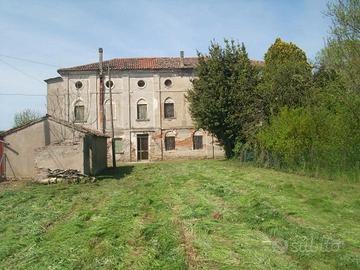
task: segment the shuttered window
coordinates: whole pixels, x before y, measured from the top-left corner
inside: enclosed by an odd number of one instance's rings
[[[116,154],[120,154],[124,153],[124,144],[122,139],[120,138],[115,138],[115,152]]]
[[[140,120],[146,120],[147,118],[147,104],[138,104],[137,107],[137,119]]]
[[[77,122],[84,122],[84,116],[85,106],[81,105],[76,105],[74,109],[74,114],[76,123]]]

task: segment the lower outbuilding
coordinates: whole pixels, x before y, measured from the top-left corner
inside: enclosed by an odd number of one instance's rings
[[[0,134],[0,174],[3,178],[12,179],[32,179],[45,170],[50,169],[74,169],[88,175],[95,175],[99,173],[107,167],[107,141],[108,137],[101,132],[89,129],[82,126],[58,119],[49,115],[47,115],[39,119],[18,127],[11,129]]]

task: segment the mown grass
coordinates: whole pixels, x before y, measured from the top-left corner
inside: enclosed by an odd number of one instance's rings
[[[4,187],[0,185],[0,269],[360,269],[360,183],[346,183],[308,178],[244,165],[235,161],[207,161],[181,162],[129,165],[105,173],[96,183],[80,184],[59,184],[46,186],[31,184]]]

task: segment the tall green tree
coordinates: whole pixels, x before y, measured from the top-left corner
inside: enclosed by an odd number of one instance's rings
[[[297,107],[303,105],[309,91],[311,83],[311,65],[308,63],[306,55],[303,50],[302,50],[294,44],[285,42],[278,38],[270,47],[265,55],[265,63],[262,75],[262,79],[259,85],[259,91],[263,98],[263,105],[264,113],[267,118],[271,115],[279,112],[280,108],[285,106],[291,108]]]
[[[187,98],[190,104],[190,112],[198,128],[202,128],[208,131],[215,136],[224,147],[226,156],[228,158],[233,156],[233,151],[236,141],[246,141],[246,130],[259,120],[259,108],[256,90],[258,79],[258,73],[257,69],[251,62],[246,51],[245,46],[234,42],[225,40],[223,48],[219,43],[212,42],[207,55],[198,53],[199,63],[196,70],[197,78],[193,80],[193,87],[188,93]]]
[[[30,109],[26,109],[22,111],[15,114],[14,119],[14,127],[18,127],[22,125],[26,124],[32,121],[39,119],[41,116],[42,115],[38,112]]]
[[[340,75],[341,75],[349,90],[356,92],[360,95],[360,12],[360,0],[338,0],[328,4],[327,14],[332,21],[332,25],[330,29],[330,36],[328,39],[327,45],[320,55],[320,61],[329,69],[333,69]]]

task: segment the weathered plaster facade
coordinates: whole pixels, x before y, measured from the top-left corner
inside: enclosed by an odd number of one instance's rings
[[[138,144],[138,135],[148,134],[148,160],[203,158],[223,157],[223,151],[214,138],[205,132],[201,131],[203,145],[201,149],[193,150],[193,135],[196,130],[188,109],[188,104],[185,97],[187,92],[192,86],[191,81],[194,75],[194,65],[186,65],[187,61],[185,57],[185,65],[178,64],[178,66],[153,68],[146,66],[124,68],[116,66],[116,61],[122,60],[116,59],[104,62],[104,82],[108,82],[107,65],[112,66],[111,75],[111,80],[114,84],[112,89],[113,103],[113,116],[115,137],[122,140],[122,152],[116,154],[116,159],[122,161],[139,161]],[[75,122],[74,107],[78,104],[84,105],[84,122],[78,123],[96,130],[102,130],[99,121],[100,78],[97,64],[59,70],[61,77],[46,80],[48,87],[48,113],[71,122]],[[111,127],[109,90],[105,85],[104,108],[106,133],[110,135]],[[171,132],[175,137],[175,150],[165,150],[165,139],[167,132]],[[166,118],[164,114],[164,104],[166,100],[172,100],[174,107],[174,117]],[[138,119],[137,105],[139,101],[147,105],[147,114],[146,119]],[[82,88],[75,87],[78,81],[82,82]],[[174,58],[169,60],[178,63],[180,58]],[[145,86],[139,86],[139,81],[145,81]],[[132,62],[139,61],[139,59],[124,59]],[[172,85],[166,85],[165,80],[170,80]]]

